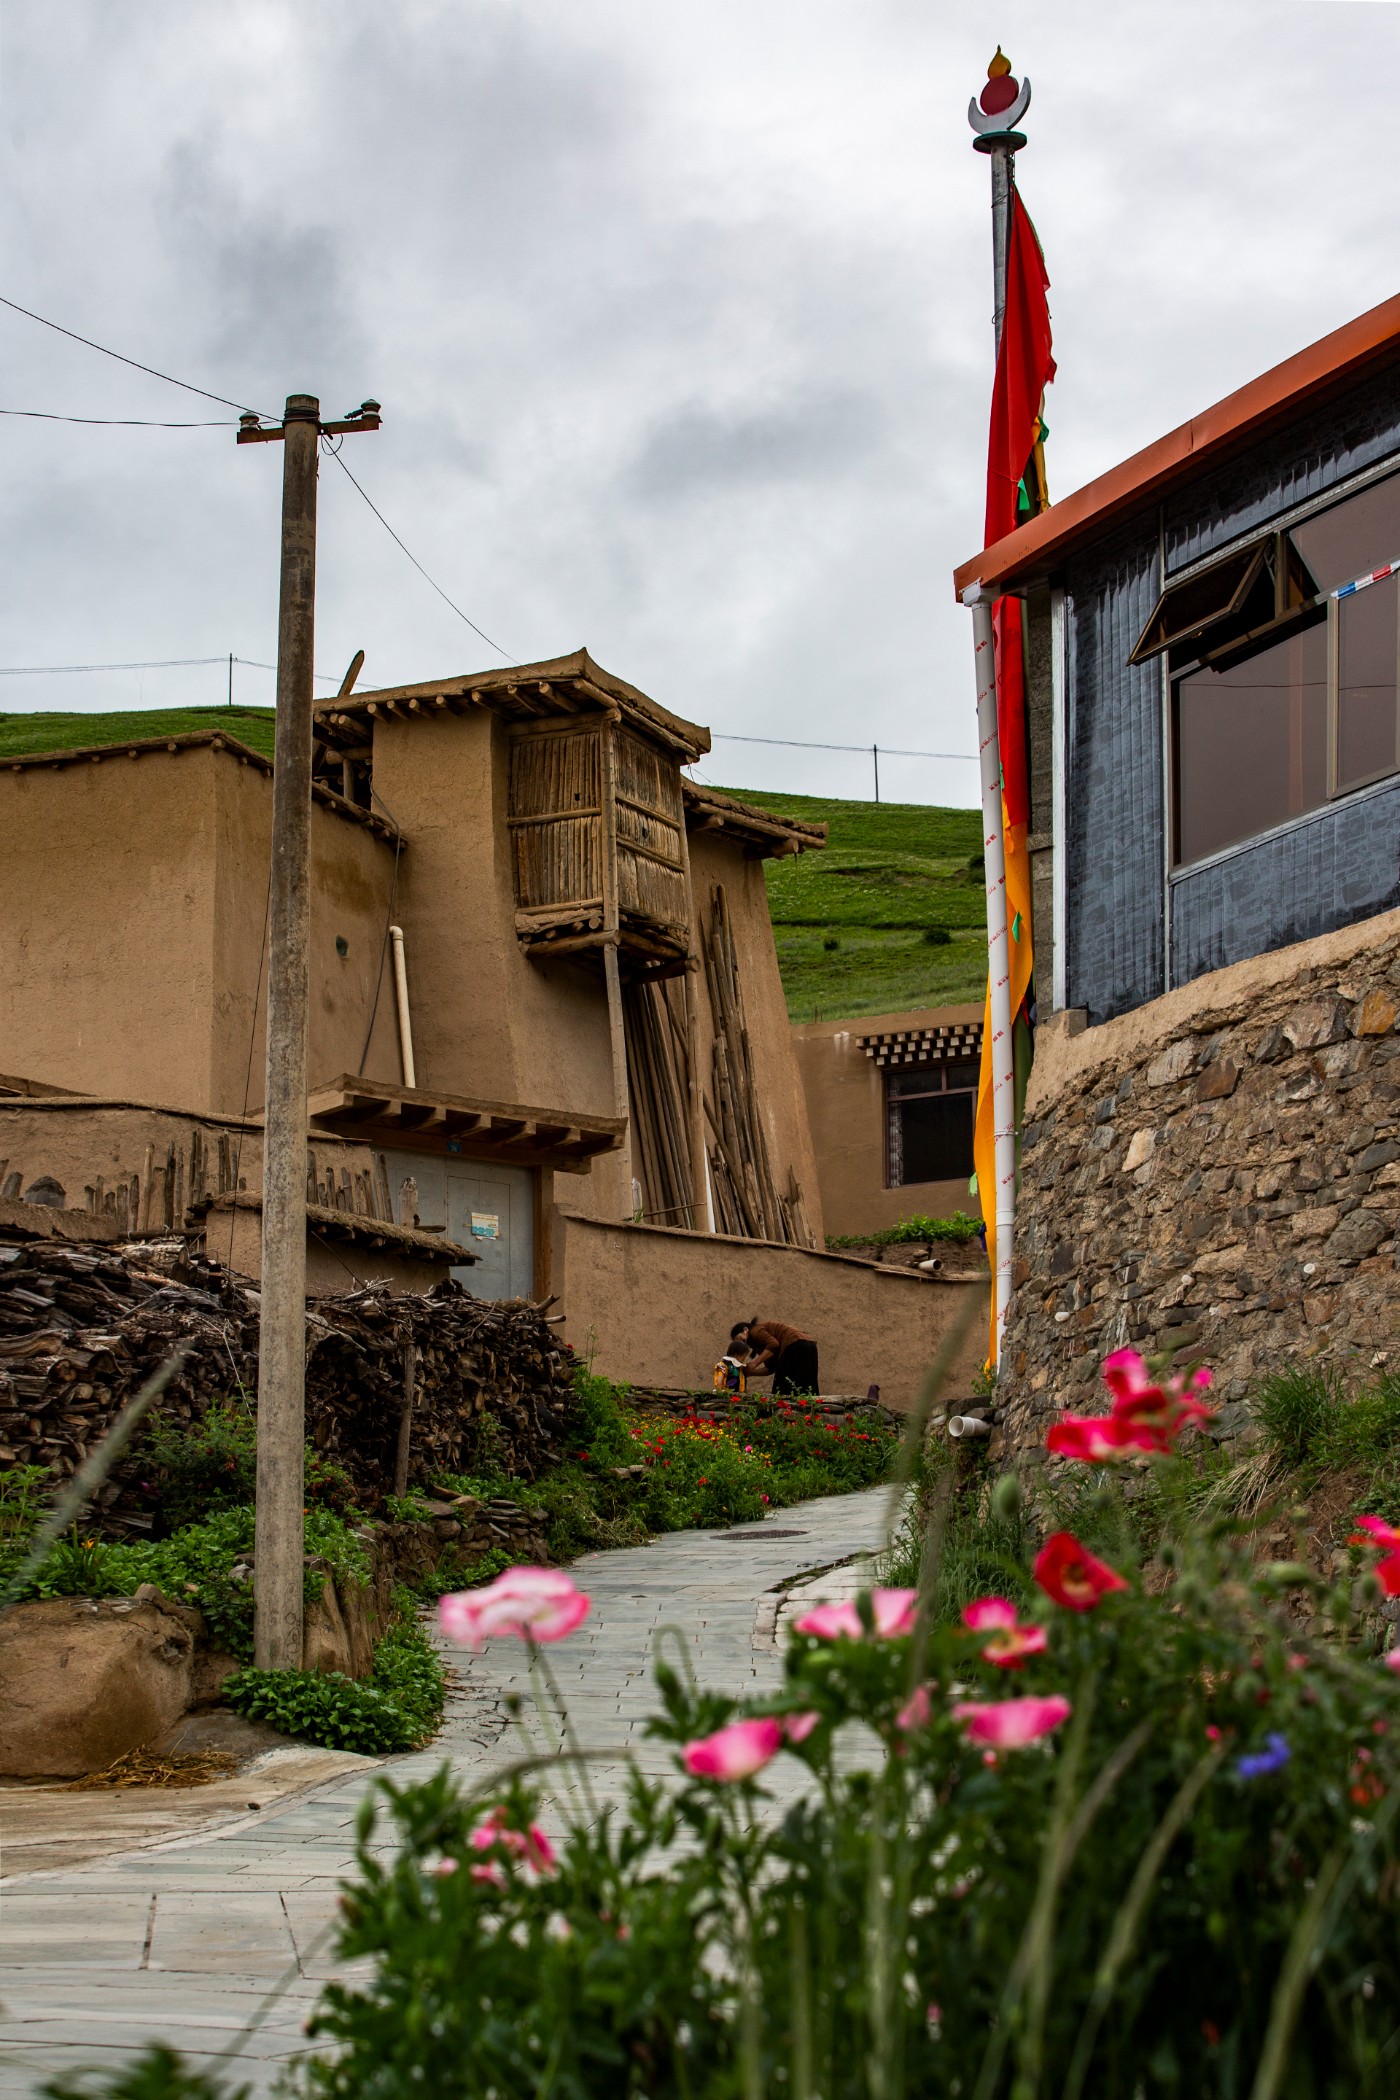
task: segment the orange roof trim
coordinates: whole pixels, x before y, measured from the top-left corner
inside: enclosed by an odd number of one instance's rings
[[[975,585],[1005,587],[1045,575],[1069,548],[1103,532],[1119,518],[1160,498],[1166,491],[1240,449],[1289,416],[1342,389],[1400,352],[1400,295],[1386,301],[1268,371],[1031,520],[957,568],[953,580],[958,594]]]

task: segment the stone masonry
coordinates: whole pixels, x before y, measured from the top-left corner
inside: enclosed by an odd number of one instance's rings
[[[1270,1371],[1313,1359],[1354,1377],[1373,1371],[1400,1340],[1400,912],[1219,971],[1092,1031],[1061,1013],[1041,1030],[1027,1111],[1017,1223],[1015,1287],[1005,1346],[1008,1445],[1029,1454],[1061,1405],[1098,1411],[1098,1365],[1112,1349],[1179,1347],[1182,1363],[1208,1363],[1216,1374],[1217,1434],[1232,1441],[1248,1430],[1250,1388]]]

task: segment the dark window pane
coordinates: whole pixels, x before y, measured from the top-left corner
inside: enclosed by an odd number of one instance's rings
[[[1203,670],[1179,681],[1175,692],[1176,859],[1191,862],[1319,805],[1326,800],[1327,626],[1320,616],[1314,623],[1224,671]]]
[[[1321,592],[1331,592],[1400,557],[1400,476],[1392,476],[1291,529],[1290,538],[1301,552]]]
[[[1400,639],[1400,613],[1397,608],[1397,579],[1371,585],[1339,602],[1338,717],[1337,787],[1341,791],[1397,769],[1397,643]]]
[[[972,1172],[975,1095],[962,1091],[919,1099],[897,1101],[891,1105],[891,1186],[967,1178]]]

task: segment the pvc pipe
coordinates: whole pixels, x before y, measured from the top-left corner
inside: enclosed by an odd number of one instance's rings
[[[953,1416],[947,1423],[949,1437],[956,1439],[966,1437],[989,1436],[991,1432],[991,1425],[974,1417],[968,1416]]]
[[[390,927],[392,947],[403,1084],[410,1089],[416,1088],[416,1081],[407,985],[404,937],[401,927],[394,925]]]
[[[977,713],[984,837],[991,1042],[995,1188],[992,1193],[995,1243],[995,1360],[999,1364],[1011,1292],[1016,1183],[1014,1054],[1010,1002],[1010,962],[1001,771],[997,710],[992,600],[975,584],[962,594],[972,613],[977,684]],[[985,1216],[988,1192],[981,1191]]]

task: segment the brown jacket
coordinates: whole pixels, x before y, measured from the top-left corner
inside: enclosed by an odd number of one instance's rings
[[[751,1326],[748,1335],[750,1349],[770,1361],[775,1361],[788,1346],[795,1342],[811,1342],[814,1338],[790,1325],[774,1320],[766,1319]]]

